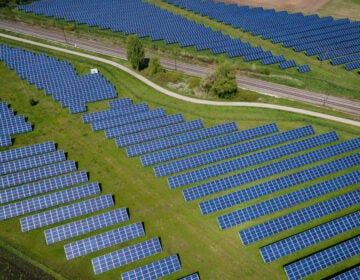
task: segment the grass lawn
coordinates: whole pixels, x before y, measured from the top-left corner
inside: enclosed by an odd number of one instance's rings
[[[162,239],[163,252],[152,260],[178,253],[182,263],[182,270],[174,276],[180,277],[199,270],[201,279],[286,279],[282,266],[291,261],[312,252],[314,247],[265,266],[257,250],[265,242],[260,242],[246,247],[241,244],[237,232],[251,223],[223,231],[219,230],[216,220],[218,213],[203,217],[198,208],[198,201],[185,203],[180,189],[170,191],[164,178],[155,178],[152,168],[142,168],[138,158],[127,158],[124,149],[118,149],[113,140],[106,140],[103,132],[92,132],[90,126],[82,123],[80,115],[71,115],[49,96],[29,85],[0,62],[1,100],[8,102],[15,111],[26,116],[34,126],[34,132],[19,135],[15,137],[14,148],[54,139],[59,148],[67,152],[68,159],[74,159],[78,164],[78,170],[88,170],[91,181],[97,181],[101,183],[103,193],[110,193],[114,195],[117,207],[129,207],[130,222],[144,221],[146,237],[138,239],[139,241],[158,236]],[[250,108],[230,108],[196,105],[174,100],[151,89],[124,73],[111,67],[73,57],[66,57],[76,68],[79,73],[84,73],[94,66],[115,85],[119,97],[131,97],[135,103],[146,102],[150,108],[164,107],[168,114],[183,113],[187,120],[202,118],[206,127],[235,120],[240,130],[273,122],[277,123],[281,131],[312,124],[318,134],[327,131],[336,130],[342,140],[358,137],[358,128],[290,113]],[[121,273],[151,260],[142,261],[94,277],[89,259],[99,254],[91,254],[72,261],[66,261],[63,250],[64,242],[49,246],[45,244],[43,229],[21,234],[18,219],[12,219],[1,222],[0,240],[8,246],[16,249],[41,267],[46,267],[47,272],[59,279],[108,279],[119,278]],[[328,241],[315,248],[322,249],[354,235],[350,233]],[[89,111],[96,111],[108,108],[106,101],[88,105]],[[356,264],[355,259],[339,265],[344,268]],[[351,212],[358,208],[354,207],[335,214],[339,216]],[[124,245],[101,251],[101,253],[109,252],[122,247]],[[36,106],[29,105],[32,98],[39,102]],[[334,269],[320,275],[330,275]],[[302,227],[297,230],[307,229],[311,224]],[[271,243],[276,238],[269,238],[266,242]],[[281,211],[278,215],[288,212],[288,209]],[[60,52],[56,57],[65,58]],[[355,185],[345,190],[355,189]]]

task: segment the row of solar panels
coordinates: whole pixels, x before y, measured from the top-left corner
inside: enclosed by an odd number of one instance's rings
[[[127,209],[123,208],[108,210],[114,207],[114,202],[111,194],[102,195],[98,182],[88,183],[88,177],[85,171],[76,171],[76,167],[73,161],[66,161],[64,151],[57,151],[54,142],[50,141],[0,152],[0,176],[1,184],[0,197],[0,221],[27,214],[31,214],[20,219],[21,228],[23,232],[53,225],[62,221],[64,224],[44,230],[46,243],[51,244],[66,240],[122,223],[129,220]],[[107,231],[82,239],[65,244],[64,249],[67,260],[69,260],[144,236],[145,232],[141,222],[136,222]],[[158,238],[153,238],[92,259],[95,275],[107,271],[161,252],[162,248]],[[181,269],[179,258],[175,255],[146,266],[149,270],[153,265],[158,277],[163,276]],[[87,214],[94,214],[89,217],[71,222],[67,221]],[[134,271],[123,273],[124,280],[128,275],[134,275]],[[28,174],[42,174],[42,177],[32,176]],[[71,168],[67,170],[66,163],[70,163]],[[142,266],[139,273],[144,273]],[[190,277],[198,277],[197,273]],[[108,211],[99,214],[98,211]],[[44,171],[43,166],[48,172]]]
[[[320,59],[323,54],[330,55],[334,57],[339,56],[347,57],[359,52],[355,47],[360,47],[360,22],[352,22],[348,19],[343,19],[335,20],[331,17],[320,18],[316,15],[309,15],[305,16],[299,13],[291,14],[284,11],[266,10],[259,8],[250,8],[247,6],[238,6],[234,4],[227,5],[211,0],[207,1],[197,0],[193,1],[189,0],[166,0],[166,2],[208,17],[232,26],[236,28],[240,28],[246,32],[250,32],[255,36],[260,35],[264,40],[271,39],[274,44],[281,43],[285,47],[292,47],[296,52],[305,51],[306,55],[318,55]],[[345,70],[352,70],[360,67],[354,65],[354,69],[345,65]],[[345,51],[342,53],[338,52]]]
[[[11,136],[14,135],[32,131],[32,126],[30,122],[26,121],[24,115],[16,115],[15,113],[9,106],[6,102],[2,101],[0,104],[0,147],[6,147],[12,145],[12,141]]]
[[[336,133],[332,132],[316,135],[311,125],[279,133],[276,124],[270,124],[238,132],[235,123],[230,123],[207,128],[200,127],[194,130],[171,134],[173,125],[166,126],[167,130],[159,130],[162,124],[157,128],[145,125],[146,121],[141,121],[144,125],[144,132],[124,133],[133,144],[124,145],[129,156],[140,156],[143,166],[152,165],[156,176],[168,176],[169,188],[176,188],[193,184],[200,181],[208,180],[196,186],[191,186],[183,190],[185,201],[191,201],[251,183],[255,185],[207,200],[203,200],[199,204],[202,214],[206,215],[246,203],[248,206],[221,215],[217,218],[220,228],[224,229],[255,221],[284,209],[291,209],[299,204],[317,200],[360,183],[360,170],[350,171],[360,165],[360,138],[340,142]],[[290,213],[240,231],[239,235],[244,244],[249,244],[275,235],[287,230],[345,209],[359,206],[359,191],[355,190]],[[331,221],[319,226],[319,230],[310,229],[307,233],[301,233],[305,238],[315,240],[311,243],[290,247],[297,235],[290,236],[286,247],[290,250],[275,250],[276,243],[269,244],[268,255],[275,251],[277,258],[263,255],[265,261],[268,262],[298,251],[345,232],[355,230],[359,227],[359,211],[340,217],[348,222],[347,227],[339,227],[325,238],[316,240],[316,236],[325,236],[321,231],[336,223]],[[98,122],[105,123],[118,123],[115,119],[128,119],[123,115],[115,116],[109,112],[120,109],[110,106],[110,110],[83,115],[83,120],[93,126]],[[124,104],[120,111],[133,115],[131,108],[137,107],[127,99],[118,101]],[[286,194],[256,203],[250,201],[287,189]],[[289,174],[257,184],[255,182],[278,174]],[[154,135],[151,139],[146,138],[139,143],[141,133]],[[102,117],[92,121],[85,121],[94,115]],[[305,184],[303,188],[293,191],[292,187]],[[126,131],[126,126],[117,126],[118,131]],[[285,265],[285,270],[288,275],[290,268]],[[321,181],[311,185],[314,180]],[[131,141],[133,134],[136,141]],[[266,249],[259,248],[261,252]],[[338,258],[335,263],[342,259]]]
[[[152,41],[163,40],[168,44],[177,43],[182,47],[193,46],[199,50],[209,49],[213,54],[226,53],[230,57],[242,57],[249,61],[253,61],[258,60],[265,65],[272,63],[279,63],[279,58],[275,56],[269,51],[265,51],[260,47],[252,47],[249,43],[243,42],[238,38],[234,39],[218,31],[214,31],[209,28],[169,12],[149,3],[138,0],[104,1],[95,1],[90,4],[85,2],[77,3],[68,0],[64,6],[64,1],[56,0],[46,1],[37,1],[27,5],[21,5],[17,7],[21,10],[58,18],[62,18],[68,21],[74,21],[80,24],[85,23],[91,26],[98,26],[102,29],[110,29],[115,32],[120,30],[126,34],[138,34],[139,37],[150,37]],[[268,60],[262,61],[265,57]],[[281,69],[286,69],[286,67],[281,67]],[[280,62],[286,61],[285,58]]]
[[[70,113],[78,113],[86,111],[86,103],[113,98],[117,96],[114,86],[105,79],[102,75],[98,73],[79,76],[72,65],[64,61],[59,61],[55,58],[48,57],[44,54],[35,54],[30,51],[26,51],[21,48],[13,48],[7,45],[0,45],[0,60],[4,62],[9,68],[15,70],[20,77],[27,80],[29,84],[34,84],[40,90],[44,90],[46,94],[52,95],[54,100],[61,101],[62,107],[69,107]]]

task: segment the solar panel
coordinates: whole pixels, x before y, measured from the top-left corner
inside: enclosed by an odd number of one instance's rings
[[[284,189],[322,177],[345,169],[355,165],[359,162],[360,154],[355,154],[306,169],[259,184],[231,193],[206,201],[200,202],[199,206],[203,215],[211,213],[243,203],[275,192]]]
[[[91,259],[94,271],[96,275],[113,269],[144,258],[153,255],[162,251],[161,245],[158,237],[148,240],[113,252]]]
[[[80,171],[74,173],[66,174],[62,176],[52,178],[45,180],[39,181],[25,185],[20,186],[7,189],[0,192],[0,204],[1,204],[33,196],[39,194],[48,192],[83,183],[88,181],[87,175],[85,171]]]
[[[55,145],[53,141],[48,141],[50,142],[46,142],[18,148],[8,150],[0,152],[0,162],[5,162],[18,159],[21,158],[32,156],[43,153],[55,151],[56,149]]]
[[[145,233],[141,222],[131,224],[126,226],[109,231],[93,236],[64,245],[64,248],[67,261],[68,260],[88,254],[120,243],[140,237],[145,235]]]
[[[128,107],[121,107],[95,112],[84,114],[82,116],[83,122],[86,123],[91,123],[96,122],[107,119],[114,118],[118,118],[123,117],[127,115],[135,114],[148,111],[148,107],[146,103],[142,103],[140,104],[132,105]]]
[[[113,196],[109,194],[72,204],[43,212],[22,218],[20,220],[21,228],[23,232],[29,231],[35,229],[70,219],[101,210],[107,208],[114,206]]]
[[[111,211],[73,222],[49,229],[44,231],[46,242],[49,245],[57,242],[75,237],[87,233],[107,227],[113,225],[129,220],[128,214],[126,208],[121,208]]]
[[[142,143],[148,141],[165,137],[182,133],[189,131],[198,129],[203,128],[203,124],[201,119],[193,120],[194,121],[185,122],[158,128],[152,129],[149,130],[131,134],[116,138],[116,143],[118,147],[122,147]]]
[[[355,267],[335,276],[330,278],[332,280],[355,280],[360,279],[360,265],[359,265]]]
[[[275,124],[268,125],[250,129],[233,133],[229,133],[238,130],[233,127],[231,131],[227,130],[230,128],[225,127],[224,132],[225,135],[201,141],[170,149],[154,153],[141,156],[141,160],[144,167],[153,164],[155,164],[175,159],[196,153],[228,145],[253,138],[273,132],[277,128]]]
[[[326,134],[318,135],[313,137],[270,149],[262,151],[242,157],[238,158],[199,169],[168,178],[170,188],[175,188],[225,174],[245,168],[300,152],[312,148],[324,145],[333,141],[337,140],[337,134],[331,132]],[[232,184],[222,186],[225,188],[238,186],[245,183],[240,180],[236,186],[237,179],[232,181],[232,178],[243,178],[244,182],[254,181],[269,175],[265,174],[275,174],[282,171],[284,172],[288,170],[314,162],[319,159],[312,154],[317,153],[321,154],[322,149],[315,152],[306,153],[260,167],[231,176],[219,180],[230,180],[227,178],[231,178]],[[188,193],[191,194],[192,189],[184,190],[184,193]],[[214,180],[212,184],[217,184],[218,180]],[[203,189],[201,184],[200,186],[194,189]],[[326,158],[326,154],[324,153],[321,155]]]
[[[97,131],[128,124],[152,119],[159,117],[162,117],[166,115],[165,110],[162,108],[157,108],[157,109],[141,112],[134,114],[128,114],[128,115],[105,119],[91,122],[91,126],[93,131]]]
[[[154,262],[126,272],[121,274],[122,280],[127,280],[156,279],[173,273],[181,269],[181,265],[177,255],[173,255]]]
[[[158,176],[163,176],[172,174],[178,172],[204,165],[223,160],[233,157],[265,148],[299,138],[307,136],[314,133],[312,126],[306,126],[308,127],[299,128],[290,131],[286,131],[281,133],[250,141],[243,143],[236,144],[235,146],[229,146],[216,150],[211,151],[164,164],[154,167],[155,174]]]
[[[358,236],[340,243],[336,245],[326,249],[304,258],[290,264],[283,266],[289,280],[298,279],[311,275],[318,271],[322,270],[335,264],[360,254],[360,236]]]
[[[297,234],[260,248],[260,252],[263,258],[264,262],[268,263],[313,245],[336,236],[340,234],[351,230],[360,227],[360,211],[358,211],[347,215],[315,227]]]
[[[360,198],[360,190],[354,191],[310,206],[291,213],[249,228],[240,231],[240,237],[244,245],[246,245],[276,234],[285,230],[293,228],[301,224],[311,221],[340,210],[347,208],[358,203]]]
[[[162,127],[168,125],[177,123],[184,122],[184,118],[182,114],[177,114],[173,115],[167,116],[153,119],[132,124],[125,125],[111,128],[105,130],[105,134],[108,139],[138,132],[148,130],[155,128]]]
[[[355,184],[360,183],[360,169],[359,171],[346,174],[302,189],[268,200],[228,213],[218,217],[218,222],[221,230],[235,226],[272,213],[282,209],[291,207],[295,205],[341,189]]]
[[[65,190],[41,196],[35,197],[30,199],[24,200],[17,202],[0,206],[0,220],[8,219],[14,217],[48,208],[83,198],[100,193],[100,188],[98,183],[91,183],[86,185]]]
[[[133,105],[132,102],[132,100],[128,97],[124,98],[123,98],[109,101],[109,104],[110,108],[119,108]]]
[[[14,186],[27,183],[34,181],[43,179],[55,176],[74,171],[76,170],[76,166],[75,161],[69,160],[58,163],[24,171],[16,173],[13,173],[0,177],[0,189]]]
[[[3,175],[11,173],[18,172],[24,170],[38,167],[58,162],[66,160],[66,157],[64,151],[54,151],[54,152],[43,154],[33,156],[13,161],[9,161],[4,163],[0,163],[0,176]]]
[[[226,123],[223,124],[186,133],[166,138],[159,139],[151,142],[147,142],[140,145],[132,146],[127,147],[126,149],[128,156],[137,156],[143,154],[152,152],[168,148],[177,146],[188,143],[197,141],[208,138],[217,136],[223,134],[227,132],[236,131],[237,127],[235,123]],[[228,130],[224,129],[228,126]]]
[[[8,135],[1,135],[0,138],[0,147],[7,147],[12,145],[12,141],[10,136]]]

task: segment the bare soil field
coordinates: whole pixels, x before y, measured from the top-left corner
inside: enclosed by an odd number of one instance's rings
[[[235,3],[239,5],[248,5],[254,7],[262,7],[268,9],[272,8],[276,10],[285,10],[295,12],[312,13],[316,11],[321,8],[331,0],[223,0],[223,2],[230,3]]]

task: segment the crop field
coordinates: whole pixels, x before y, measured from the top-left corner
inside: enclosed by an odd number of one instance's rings
[[[327,222],[360,211],[359,203],[248,245],[243,245],[239,237],[239,231],[325,200],[359,190],[359,182],[338,190],[223,230],[219,229],[218,216],[295,191],[360,169],[358,163],[345,169],[297,185],[288,190],[283,190],[203,216],[198,203],[220,196],[215,194],[186,202],[182,187],[171,189],[166,177],[155,177],[153,166],[143,167],[139,157],[128,157],[126,149],[117,147],[114,139],[106,139],[104,131],[93,131],[90,125],[83,123],[81,114],[70,114],[68,108],[61,108],[60,103],[20,77],[0,60],[0,102],[7,102],[17,115],[23,114],[33,127],[33,131],[12,136],[13,146],[6,148],[0,148],[0,152],[47,141],[55,141],[57,150],[64,150],[67,160],[74,160],[78,171],[85,170],[91,182],[99,182],[102,194],[112,194],[116,208],[126,207],[129,214],[129,220],[120,225],[128,225],[141,221],[145,230],[145,236],[137,238],[135,242],[141,242],[151,238],[160,237],[162,252],[146,258],[100,274],[95,276],[91,262],[92,258],[132,245],[135,241],[129,241],[71,260],[65,259],[64,246],[70,241],[62,241],[49,245],[45,243],[44,230],[52,226],[21,233],[19,217],[0,221],[0,274],[4,275],[3,279],[34,277],[39,269],[45,272],[32,279],[120,279],[122,273],[176,253],[181,261],[181,270],[161,279],[178,279],[197,271],[201,279],[287,279],[283,266],[357,236],[357,230],[349,230],[324,241],[269,263],[264,263],[259,248]],[[117,99],[130,98],[134,104],[146,103],[149,109],[163,108],[167,115],[182,113],[186,121],[201,119],[206,128],[234,121],[240,131],[275,123],[281,132],[311,125],[317,135],[335,131],[339,138],[334,144],[345,142],[359,137],[359,128],[317,118],[269,109],[199,105],[173,99],[158,92],[117,68],[98,62],[1,38],[0,43],[29,50],[67,61],[74,66],[78,75],[88,74],[91,68],[96,68],[116,89]],[[319,61],[311,74],[300,77],[298,73],[293,73],[304,84],[309,81],[310,87],[327,90],[330,86],[325,82],[318,86],[316,76],[324,72],[326,78],[334,77],[332,82],[338,86],[335,94],[357,99],[359,90],[356,83],[359,75],[355,71],[347,72],[336,67],[332,73],[332,66],[323,67]],[[322,164],[329,164],[346,156],[358,155],[360,151],[359,147],[342,154],[335,154],[331,157],[264,178],[260,178],[219,194],[223,195],[262,184]],[[312,147],[309,151],[301,150],[281,158],[263,162],[195,183],[190,184],[186,188],[224,178],[228,176],[258,168],[333,145],[327,143],[317,147]],[[355,256],[314,274],[306,279],[322,279],[357,266],[359,261]],[[87,113],[109,109],[109,101],[100,101],[87,104]],[[97,30],[100,39],[113,40],[109,31]],[[22,262],[28,269],[28,274],[15,265]],[[100,233],[120,226],[113,225],[96,233]],[[197,21],[211,22],[196,15]],[[78,32],[86,32],[86,28],[80,25]],[[159,49],[165,48],[162,42],[157,42]],[[343,81],[349,77],[355,78],[349,83]],[[92,236],[88,233],[74,240]],[[214,28],[221,28],[218,23],[213,22]],[[322,9],[336,1],[323,1],[328,3]],[[177,13],[189,14],[178,8]],[[272,72],[281,75],[277,70],[270,68]],[[144,39],[143,43],[155,44]],[[225,27],[230,32],[238,32]],[[125,61],[115,60],[125,65]],[[218,60],[226,59],[219,55]],[[304,105],[291,103],[300,107]]]

